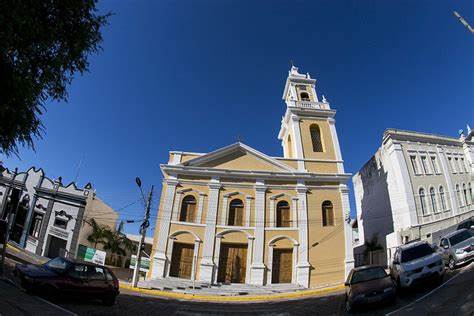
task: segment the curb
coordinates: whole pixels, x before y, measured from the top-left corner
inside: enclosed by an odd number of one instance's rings
[[[234,296],[207,295],[197,294],[196,295],[157,290],[142,288],[135,288],[127,284],[120,284],[120,289],[126,290],[148,295],[184,300],[210,302],[218,303],[223,302],[239,302],[243,303],[247,302],[249,303],[266,301],[264,302],[291,299],[299,299],[324,296],[332,294],[340,293],[345,289],[344,285],[339,285],[320,289],[306,290],[295,292],[281,293],[265,295]]]

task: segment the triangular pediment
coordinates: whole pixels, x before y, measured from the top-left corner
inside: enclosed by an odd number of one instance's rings
[[[246,145],[239,142],[185,162],[181,165],[186,166],[209,168],[232,170],[255,171],[291,172],[296,170]]]

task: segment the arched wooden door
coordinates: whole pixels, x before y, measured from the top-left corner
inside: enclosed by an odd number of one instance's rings
[[[286,249],[281,249],[275,248],[277,249],[273,249],[272,277],[272,283],[292,283],[293,258],[293,249],[284,248]]]
[[[245,283],[246,270],[247,256],[247,244],[240,244],[222,243],[221,245],[219,262],[218,275],[217,281],[224,283]]]
[[[190,279],[191,277],[194,249],[194,245],[184,243],[174,242],[173,245],[172,257],[171,262],[170,271],[169,275],[175,277]]]

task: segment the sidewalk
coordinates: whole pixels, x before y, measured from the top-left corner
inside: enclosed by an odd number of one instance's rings
[[[42,264],[49,260],[48,258],[40,256],[17,247],[9,243],[7,245],[6,253],[6,257],[14,260],[21,263],[30,264],[30,263],[37,264]]]

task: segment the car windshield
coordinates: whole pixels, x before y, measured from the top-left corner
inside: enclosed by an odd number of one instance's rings
[[[69,262],[64,259],[59,257],[51,260],[44,264],[45,267],[51,270],[53,270],[57,272],[63,272],[67,270],[69,266]]]
[[[384,278],[388,275],[382,267],[374,267],[372,268],[368,268],[363,270],[355,271],[353,275],[351,280],[351,284],[359,283],[360,282],[364,282],[377,279]]]
[[[449,239],[451,246],[453,246],[463,241],[468,239],[472,236],[470,232],[467,229],[456,234],[449,238]]]
[[[414,260],[424,257],[433,253],[434,251],[432,247],[425,243],[414,247],[406,249],[402,251],[401,260],[402,264],[404,262],[408,262]]]

